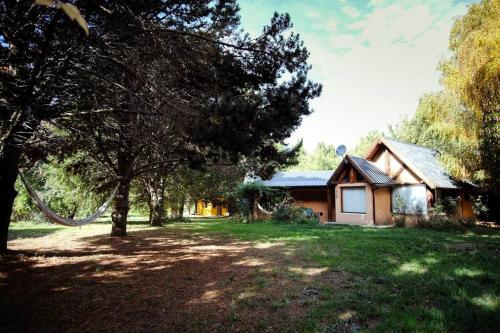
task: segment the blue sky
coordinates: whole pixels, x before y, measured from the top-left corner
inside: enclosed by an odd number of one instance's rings
[[[313,66],[310,78],[323,84],[323,95],[312,102],[314,113],[304,119],[302,124],[294,133],[289,142],[294,142],[303,137],[306,150],[312,150],[320,140],[335,145],[343,143],[350,149],[354,147],[359,137],[374,129],[386,130],[388,124],[395,123],[405,115],[410,116],[415,112],[419,97],[423,94],[441,89],[437,67],[440,60],[448,56],[447,50],[450,31],[454,18],[464,14],[471,0],[456,1],[446,0],[316,0],[303,1],[282,0],[240,0],[243,29],[253,35],[257,35],[275,12],[288,12],[291,16],[295,31],[301,35],[310,53],[310,62]]]

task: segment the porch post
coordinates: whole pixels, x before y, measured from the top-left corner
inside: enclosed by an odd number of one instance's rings
[[[327,202],[328,220],[329,222],[333,221],[333,213],[332,194],[332,189],[331,187],[327,187]]]

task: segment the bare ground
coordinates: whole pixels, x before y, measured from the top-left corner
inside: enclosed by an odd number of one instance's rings
[[[9,245],[15,252],[0,258],[0,332],[68,332],[79,331],[160,332],[294,331],[297,323],[307,314],[308,308],[320,300],[319,282],[340,288],[347,277],[338,272],[332,273],[321,267],[314,267],[299,259],[293,248],[280,243],[245,242],[214,235],[189,233],[173,229],[149,229],[132,232],[129,238],[112,238],[102,234],[108,230],[81,230],[71,233],[60,232],[42,237],[12,240]]]

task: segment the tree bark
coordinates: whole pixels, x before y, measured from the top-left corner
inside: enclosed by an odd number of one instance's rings
[[[21,154],[21,150],[15,147],[10,146],[5,146],[2,156],[0,158],[0,253],[6,252],[7,250],[8,229],[10,224],[14,201],[17,194],[15,188],[15,184],[18,174],[18,167]]]
[[[163,222],[164,214],[164,190],[163,177],[160,177],[158,183],[150,182],[148,192],[149,190],[150,200],[149,206],[150,208],[150,226],[162,226]]]
[[[133,159],[128,149],[122,149],[118,155],[118,165],[117,169],[120,182],[113,204],[112,219],[112,225],[111,236],[126,236],[127,234],[126,228],[129,208],[129,198],[130,188],[133,166]]]

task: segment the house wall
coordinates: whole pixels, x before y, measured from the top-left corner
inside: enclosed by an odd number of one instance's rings
[[[322,189],[301,189],[291,190],[290,194],[294,199],[293,206],[298,207],[311,208],[314,212],[320,214],[319,219],[321,223],[328,222],[328,214],[327,193],[327,189],[326,188]]]
[[[196,215],[203,216],[219,216],[217,212],[218,210],[216,205],[209,201],[205,207],[205,202],[202,200],[198,200],[196,204]],[[221,212],[223,217],[224,216],[228,216],[228,210],[226,206],[222,205]]]
[[[373,162],[379,169],[383,171],[391,177],[398,173],[403,166],[403,165],[394,155],[390,154],[387,148],[383,147],[379,153],[373,158]],[[411,172],[408,168],[404,167],[404,169],[394,180],[401,184],[417,184],[421,182],[416,175]]]
[[[342,184],[338,184],[335,189],[335,198],[336,220],[337,223],[353,224],[360,225],[374,224],[373,217],[373,199],[371,187],[368,183],[344,183]],[[345,187],[365,187],[366,191],[365,193],[366,205],[367,209],[365,214],[351,213],[342,213],[342,206],[341,189]]]
[[[391,211],[391,189],[388,187],[380,187],[374,191],[375,197],[375,224],[380,225],[385,225],[393,223],[393,219]]]

